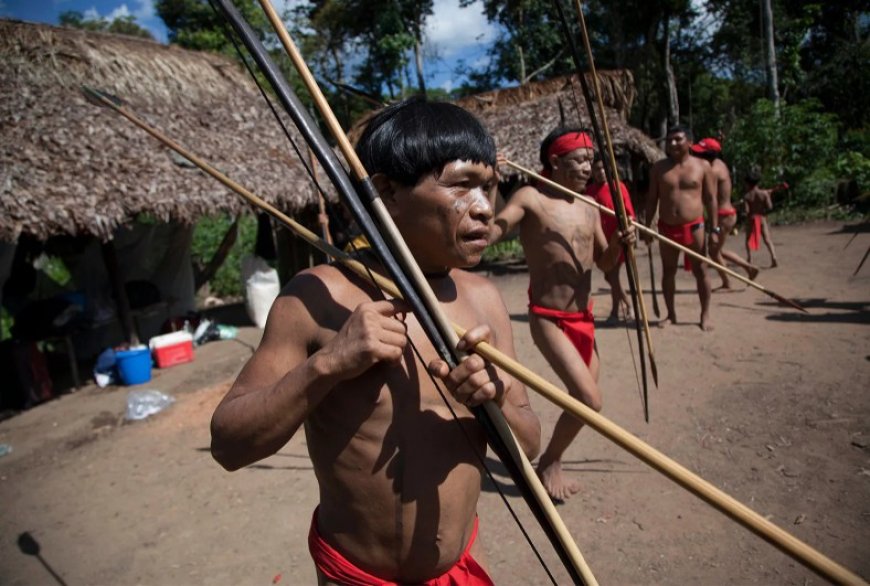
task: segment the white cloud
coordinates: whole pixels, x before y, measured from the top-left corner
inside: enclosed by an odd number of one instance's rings
[[[439,55],[445,58],[450,58],[473,46],[490,43],[494,40],[496,32],[495,26],[488,22],[479,1],[466,8],[460,8],[458,0],[435,0],[434,4],[433,15],[427,19],[425,33],[426,41],[434,46]]]
[[[84,20],[97,20],[101,18],[99,13],[96,8],[97,7],[92,6],[83,12],[83,16]]]
[[[114,9],[106,16],[106,20],[111,22],[119,18],[125,18],[132,15],[131,14],[126,4],[122,4]]]

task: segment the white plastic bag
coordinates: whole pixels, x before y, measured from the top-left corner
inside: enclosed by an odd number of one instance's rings
[[[277,271],[269,266],[263,258],[249,255],[242,259],[242,278],[244,283],[246,295],[246,309],[249,317],[260,329],[264,328],[272,304],[280,292],[280,285]]]
[[[144,390],[136,390],[128,392],[126,416],[126,419],[131,421],[144,419],[163,410],[174,402],[174,398],[159,391],[151,389]]]

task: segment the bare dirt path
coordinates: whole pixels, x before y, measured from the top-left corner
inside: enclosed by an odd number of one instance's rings
[[[870,290],[870,267],[850,278],[869,243],[865,233],[844,249],[851,236],[836,222],[773,229],[782,267],[762,272],[759,281],[784,295],[797,297],[812,313],[804,316],[751,289],[714,295],[715,332],[705,333],[697,329],[698,307],[691,275],[680,272],[676,308],[684,324],[653,332],[661,386],[650,390],[651,423],[645,425],[625,329],[599,327],[604,415],[855,572],[870,579]],[[177,404],[144,422],[122,424],[127,389],[89,387],[0,423],[0,443],[12,444],[14,451],[0,459],[0,584],[54,584],[53,571],[67,584],[311,584],[313,573],[306,546],[307,529],[318,492],[302,436],[293,439],[278,455],[233,474],[225,473],[210,459],[208,423],[212,411],[250,351],[238,342],[223,341],[201,347],[194,362],[158,373],[148,386],[174,394]],[[559,510],[601,584],[820,584],[823,580],[587,428],[569,450],[567,467],[584,489]],[[480,505],[481,531],[494,577],[499,584],[545,584],[549,581],[488,482]],[[530,340],[525,313],[526,274],[495,276],[512,315],[520,360],[531,369],[558,383]],[[499,465],[491,460],[495,476],[561,585],[569,581]],[[538,397],[532,397],[548,438],[559,411]],[[24,555],[16,542],[27,531],[40,544],[40,557]],[[596,292],[596,316],[606,316],[611,302],[603,287]],[[258,330],[242,328],[240,340],[256,344]],[[640,269],[648,293],[645,251],[641,248]],[[599,273],[594,286],[606,286]]]

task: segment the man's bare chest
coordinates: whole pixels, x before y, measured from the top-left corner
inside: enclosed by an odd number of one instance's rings
[[[704,173],[700,170],[675,168],[662,175],[663,182],[668,191],[672,193],[689,193],[700,194],[703,182]]]

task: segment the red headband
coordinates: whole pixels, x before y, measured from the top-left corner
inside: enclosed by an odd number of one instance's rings
[[[548,157],[553,155],[560,156],[577,149],[582,148],[594,149],[593,144],[589,135],[583,132],[571,132],[557,138],[549,147],[547,153]]]

